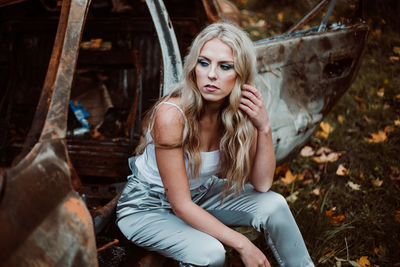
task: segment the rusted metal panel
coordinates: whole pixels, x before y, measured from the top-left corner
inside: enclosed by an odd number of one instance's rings
[[[52,56],[54,65],[50,64],[46,84],[50,89],[43,97],[50,100],[49,108],[40,140],[27,155],[19,163],[2,174],[2,191],[0,203],[0,262],[6,266],[97,266],[96,248],[93,224],[90,214],[83,201],[71,186],[71,166],[65,141],[68,101],[81,35],[89,4],[88,0],[64,0],[61,14],[58,34]]]
[[[178,82],[179,79],[182,72],[182,62],[180,53],[173,27],[165,7],[163,1],[159,0],[146,0],[148,7],[156,29],[162,53],[163,61],[163,77],[162,92],[164,95],[169,93]]]
[[[317,32],[317,28],[304,32],[300,32],[262,41],[256,43],[258,68],[259,74],[256,79],[257,88],[261,90],[270,119],[273,132],[274,146],[277,160],[281,162],[297,147],[301,146],[314,131],[320,122],[342,95],[349,87],[357,73],[366,44],[369,27],[365,24],[361,23],[353,26],[338,26],[323,32]]]

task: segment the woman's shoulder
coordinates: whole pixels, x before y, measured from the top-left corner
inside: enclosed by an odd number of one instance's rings
[[[162,138],[162,139],[166,138],[170,141],[173,141],[169,138],[176,139],[180,139],[181,137],[185,122],[184,115],[179,105],[180,103],[179,99],[175,98],[170,98],[161,102],[160,102],[154,114],[153,120],[153,129],[156,134],[158,138]],[[166,139],[162,141],[167,141]]]

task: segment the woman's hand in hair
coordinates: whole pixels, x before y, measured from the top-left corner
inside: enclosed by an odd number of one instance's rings
[[[271,130],[269,119],[264,103],[261,93],[253,86],[246,84],[244,84],[242,88],[242,97],[240,103],[240,109],[244,111],[248,116],[255,127],[259,132],[264,132],[269,133]]]

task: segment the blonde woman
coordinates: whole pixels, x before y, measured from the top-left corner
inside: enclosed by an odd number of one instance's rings
[[[256,71],[256,59],[252,43],[246,34],[235,26],[225,23],[215,23],[205,28],[195,39],[185,60],[183,74],[180,84],[169,94],[157,102],[150,112],[145,129],[145,139],[139,146],[139,156],[130,159],[131,175],[118,203],[117,212],[117,224],[124,235],[136,244],[176,260],[183,266],[223,266],[225,258],[224,245],[234,248],[240,255],[245,266],[270,266],[265,255],[243,235],[228,226],[251,226],[263,233],[277,260],[281,266],[313,266],[299,230],[284,198],[270,189],[273,181],[275,162],[269,119],[261,95],[252,84]]]

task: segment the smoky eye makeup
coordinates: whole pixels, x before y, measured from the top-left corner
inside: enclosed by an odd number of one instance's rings
[[[234,66],[235,65],[231,64],[224,63],[220,65],[220,68],[223,70],[230,70],[234,68]]]
[[[202,66],[208,66],[209,65],[209,61],[205,59],[201,58],[200,57],[197,61],[197,63],[201,65]]]

